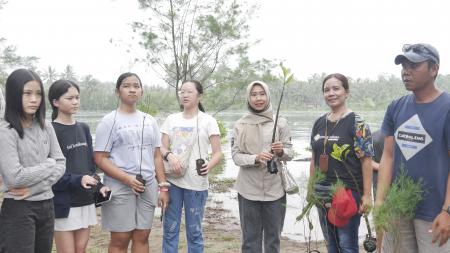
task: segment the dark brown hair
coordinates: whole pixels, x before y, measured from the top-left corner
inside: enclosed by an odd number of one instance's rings
[[[324,92],[324,86],[327,80],[332,79],[330,78],[335,78],[340,81],[341,81],[343,88],[347,91],[345,92],[349,92],[349,83],[347,77],[342,74],[338,73],[332,73],[334,74],[330,74],[325,77],[322,84],[322,92]]]

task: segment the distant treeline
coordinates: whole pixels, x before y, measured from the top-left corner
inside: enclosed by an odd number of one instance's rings
[[[394,99],[407,93],[400,78],[393,75],[380,75],[376,80],[366,79],[350,79],[350,94],[349,104],[352,109],[363,110],[383,110]],[[326,108],[322,93],[322,81],[326,74],[313,74],[307,81],[297,80],[286,87],[282,105],[283,110],[322,110]],[[245,93],[246,83],[229,83],[224,82],[220,85],[213,85],[205,84],[206,88],[202,102],[209,113],[230,109],[235,110],[246,109],[245,102]],[[101,82],[90,76],[85,76],[76,81],[81,86],[81,110],[110,110],[116,107],[117,100],[114,90],[116,85],[112,82]],[[173,88],[153,86],[146,86],[140,108],[153,114],[174,112],[179,109]],[[264,80],[270,87],[273,105],[278,100],[281,86],[280,79],[266,72],[263,76],[258,77],[254,76],[254,80]],[[438,75],[436,82],[440,89],[450,91],[450,75]],[[50,83],[46,82],[47,89]]]
[[[363,110],[384,110],[391,101],[408,93],[405,89],[403,84],[400,78],[393,75],[380,75],[376,80],[366,79],[350,79],[350,94],[349,105],[352,109]],[[282,106],[283,110],[322,110],[327,108],[323,98],[322,87],[322,81],[326,74],[314,74],[306,81],[301,81],[297,80],[288,86],[286,88],[283,99]],[[234,109],[232,110],[246,109],[245,100],[245,90],[246,86],[241,87],[240,92],[236,92],[236,85],[230,84],[230,86],[235,88],[221,89],[215,86],[205,90],[203,101],[205,108],[212,113],[225,109]],[[150,107],[153,112],[163,112],[177,110],[178,106],[172,89],[157,87],[146,87],[145,98],[143,101]],[[273,104],[278,101],[281,90],[281,84],[279,80],[272,78],[259,78],[270,86],[271,95]],[[436,82],[439,88],[450,92],[450,75],[438,75]],[[232,103],[229,102],[233,99]]]

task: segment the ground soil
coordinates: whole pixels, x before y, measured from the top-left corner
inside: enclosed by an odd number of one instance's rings
[[[218,202],[213,202],[209,197],[207,204],[203,225],[205,244],[205,253],[231,253],[240,252],[240,232],[239,221],[231,215],[229,211],[222,208],[222,203]],[[106,253],[109,241],[109,233],[102,231],[100,225],[92,227],[87,253]],[[151,252],[161,252],[162,232],[162,224],[159,219],[159,217],[155,217],[154,222],[149,241]],[[291,253],[307,252],[306,244],[283,237],[281,244],[281,252]],[[180,234],[179,252],[187,252],[187,248],[184,225],[182,224]],[[322,242],[318,245],[314,245],[315,248],[319,248],[321,253],[326,251]],[[223,185],[214,187],[211,190],[223,191],[227,189]],[[99,210],[97,210],[99,223],[101,218]],[[0,193],[0,207],[2,200],[2,193]],[[1,177],[0,179],[0,188],[1,186]]]

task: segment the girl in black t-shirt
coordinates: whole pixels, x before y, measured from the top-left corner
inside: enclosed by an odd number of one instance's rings
[[[335,208],[331,214],[329,208],[331,203],[318,208],[319,218],[324,236],[327,241],[328,252],[359,252],[358,239],[358,232],[361,215],[369,212],[372,201],[371,192],[372,176],[371,157],[373,153],[371,136],[369,128],[361,118],[346,106],[346,100],[349,94],[349,87],[347,78],[341,74],[330,74],[324,79],[322,89],[325,101],[331,111],[320,117],[315,121],[311,136],[312,157],[310,165],[310,179],[314,177],[315,171],[319,170],[325,174],[325,179],[314,186],[315,192],[322,195],[324,191],[330,193],[333,185],[339,180],[343,182],[345,189],[350,189],[348,198],[348,202],[356,201],[353,214],[343,213],[349,217],[339,216],[336,206],[338,201],[334,200],[330,208]],[[338,208],[347,208],[343,205]]]
[[[53,186],[55,213],[55,241],[57,252],[65,252],[70,249],[74,252],[85,252],[90,233],[89,226],[97,224],[94,202],[94,193],[97,191],[104,196],[109,189],[101,184],[95,174],[95,166],[93,160],[93,156],[92,139],[89,128],[85,123],[77,122],[73,116],[78,112],[80,103],[79,86],[75,83],[68,80],[58,80],[52,84],[49,90],[49,101],[53,109],[52,118],[52,123],[56,133],[62,152],[66,158],[66,170],[64,176]]]

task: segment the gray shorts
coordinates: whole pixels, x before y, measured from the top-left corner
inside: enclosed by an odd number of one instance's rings
[[[101,210],[102,217],[101,218],[101,222],[103,230],[114,232],[129,232],[138,229],[151,229],[153,221],[155,208],[157,204],[158,194],[158,187],[156,179],[151,182],[146,184],[145,192],[136,196],[132,191],[130,187],[126,185],[117,183],[110,186],[112,190],[112,197],[110,201],[102,205]]]
[[[427,230],[431,229],[432,224],[433,223],[418,219],[401,219],[396,226],[399,229],[393,233],[384,233],[382,244],[382,253],[404,253],[450,253],[450,242],[448,242],[441,247],[439,247],[437,243],[432,244],[432,234]]]

